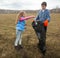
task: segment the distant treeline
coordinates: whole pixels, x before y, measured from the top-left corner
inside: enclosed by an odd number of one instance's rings
[[[60,8],[55,8],[57,9],[51,9],[50,12],[53,13],[60,13]]]
[[[0,14],[16,14],[20,12],[22,10],[6,10],[0,9]],[[56,9],[51,9],[50,12],[53,13],[60,13],[60,8]],[[23,10],[26,11],[28,13],[36,13],[40,10]]]

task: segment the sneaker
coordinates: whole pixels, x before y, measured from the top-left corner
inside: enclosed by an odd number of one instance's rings
[[[44,50],[43,49],[42,53],[45,57],[46,51],[47,50]]]
[[[19,47],[19,49],[22,49],[23,48],[20,44]]]
[[[42,54],[45,56],[46,52],[46,48],[44,49],[42,49],[40,48]]]
[[[19,50],[19,47],[18,46],[14,46],[16,50]]]
[[[45,55],[46,51],[46,48],[42,49],[39,43],[38,46],[38,47],[42,54]]]

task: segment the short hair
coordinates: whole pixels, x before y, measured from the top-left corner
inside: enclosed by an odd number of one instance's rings
[[[42,2],[41,6],[42,5],[48,6],[47,5],[47,3],[46,2]]]

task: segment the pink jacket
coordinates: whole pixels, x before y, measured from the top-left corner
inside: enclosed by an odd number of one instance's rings
[[[26,17],[22,17],[21,16],[20,21],[27,20],[31,18],[35,18],[33,16],[30,16]]]

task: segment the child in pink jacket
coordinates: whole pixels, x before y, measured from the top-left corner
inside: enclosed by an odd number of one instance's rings
[[[22,33],[25,29],[26,22],[24,21],[32,18],[34,18],[34,16],[31,16],[25,17],[25,12],[21,11],[23,12],[20,12],[16,21],[16,37],[15,44],[14,44],[16,49],[18,50],[22,48],[21,44],[22,40],[22,39],[21,36],[22,38]]]

